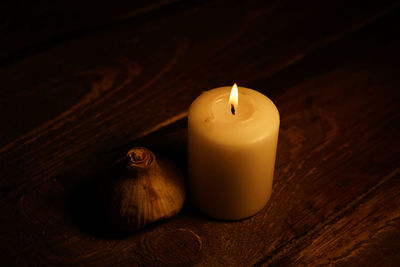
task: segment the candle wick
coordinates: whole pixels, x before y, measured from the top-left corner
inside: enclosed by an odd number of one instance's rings
[[[235,109],[233,104],[231,104],[231,112],[234,116],[235,114]]]

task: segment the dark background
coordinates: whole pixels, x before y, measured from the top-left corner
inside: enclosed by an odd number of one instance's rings
[[[110,266],[139,265],[220,266],[279,265],[399,266],[400,260],[399,99],[400,1],[223,1],[44,1],[4,1],[0,5],[0,264],[6,266]],[[173,158],[185,173],[186,151],[186,116],[189,105],[202,91],[235,83],[258,90],[272,99],[280,111],[281,123],[272,198],[261,212],[246,220],[231,222],[217,221],[205,216],[188,201],[176,217],[134,233],[127,234],[110,227],[102,214],[102,204],[96,192],[101,180],[114,178],[113,163],[134,145],[144,145]]]

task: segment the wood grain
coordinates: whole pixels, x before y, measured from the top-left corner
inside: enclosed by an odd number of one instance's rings
[[[170,0],[130,1],[121,1],[117,4],[111,4],[107,1],[58,1],[57,3],[50,1],[42,1],[34,3],[30,1],[3,1],[0,11],[0,14],[3,19],[0,25],[0,30],[2,34],[0,38],[0,65],[14,62],[36,53],[42,52],[50,47],[107,28],[112,27],[141,16],[145,16],[152,12],[156,14],[160,10],[177,6],[178,1]]]
[[[396,266],[400,263],[399,162],[399,68],[399,1],[352,3],[338,1],[295,3],[291,1],[250,1],[245,4],[217,1],[184,5],[159,1],[165,8],[113,24],[115,17],[94,21],[93,25],[111,24],[59,42],[43,45],[40,49],[4,62],[0,70],[2,85],[0,93],[0,225],[0,261],[7,266],[158,266],[162,265],[185,266],[277,266],[331,265],[350,266]],[[276,104],[282,117],[272,198],[261,212],[247,220],[232,222],[216,221],[202,214],[188,200],[178,216],[128,235],[112,228],[104,217],[97,189],[100,182],[117,174],[111,165],[133,145],[145,145],[172,158],[185,170],[186,158],[186,115],[188,106],[202,90],[233,83],[233,78],[240,85],[257,89],[270,97]],[[52,37],[51,29],[36,40],[27,36],[20,48]],[[91,26],[66,23],[72,31]],[[6,52],[8,58],[15,52]]]

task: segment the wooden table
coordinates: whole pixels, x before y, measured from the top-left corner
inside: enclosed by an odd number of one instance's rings
[[[0,75],[1,84],[0,99],[0,266],[6,266],[191,266],[305,266],[400,266],[400,260],[400,123],[400,39],[400,1],[187,1],[153,0],[118,3],[102,1],[35,2],[21,1],[1,8]],[[280,111],[281,123],[272,198],[261,212],[246,220],[232,222],[218,221],[204,215],[188,201],[177,216],[131,234],[122,233],[109,226],[102,214],[102,205],[96,193],[99,180],[112,178],[111,165],[131,147],[141,144],[167,154],[185,171],[186,153],[186,116],[189,105],[202,91],[234,83],[259,90],[272,99]]]

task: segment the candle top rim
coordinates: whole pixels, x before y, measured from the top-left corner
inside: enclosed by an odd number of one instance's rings
[[[231,120],[227,122],[215,119],[212,107],[216,100],[226,94],[229,97],[231,86],[224,86],[205,91],[193,102],[189,109],[188,123],[195,133],[198,133],[206,139],[213,140],[219,143],[228,145],[239,142],[244,144],[255,143],[274,133],[279,128],[280,118],[278,110],[273,102],[263,94],[255,90],[244,87],[238,87],[240,96],[239,105],[240,107],[240,101],[249,101],[254,107],[254,111],[249,117],[244,120],[240,121]]]

